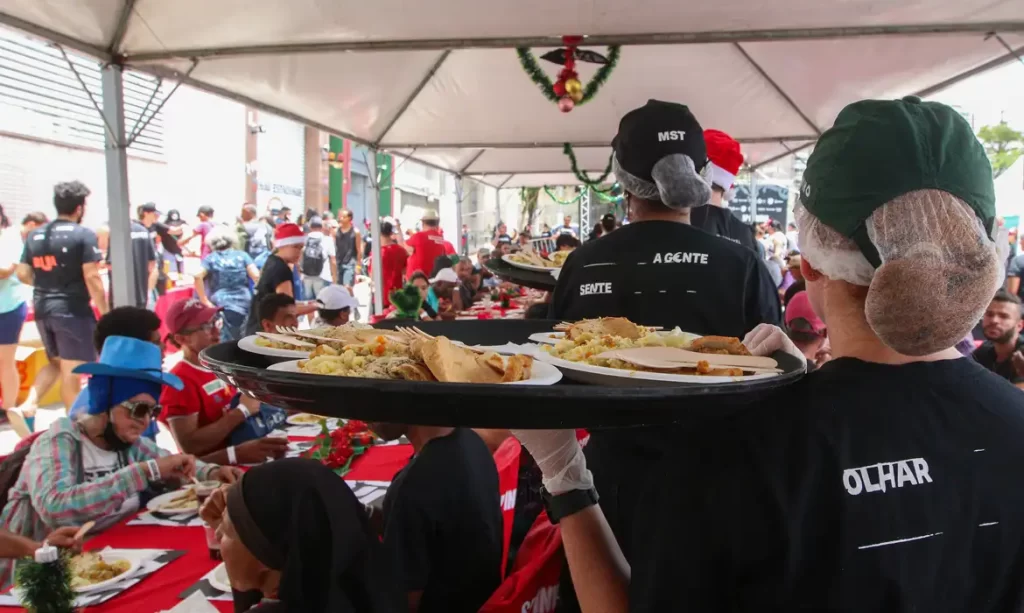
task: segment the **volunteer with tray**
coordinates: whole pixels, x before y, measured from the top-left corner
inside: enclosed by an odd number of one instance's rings
[[[710,202],[711,186],[700,173],[708,163],[702,129],[692,112],[682,104],[652,100],[624,116],[612,144],[614,173],[625,192],[631,223],[597,240],[585,243],[566,258],[554,293],[549,317],[569,322],[598,317],[624,316],[636,324],[679,329],[697,334],[742,337],[760,323],[779,324],[781,316],[777,290],[755,252],[726,239],[717,237],[689,225],[690,209]],[[610,500],[618,495],[628,502],[634,495],[636,475],[649,472],[651,458],[659,453],[652,441],[670,435],[671,429],[658,428],[657,433],[642,429],[593,432],[587,450],[603,496]],[[608,508],[609,518],[628,555],[629,512],[625,508],[621,523],[613,505]]]
[[[847,106],[817,144],[807,164],[797,215],[803,252],[802,269],[812,305],[828,326],[834,359],[791,386],[766,393],[745,414],[675,434],[661,461],[631,477],[645,482],[628,502],[637,510],[631,551],[620,552],[605,522],[605,490],[597,474],[596,486],[572,431],[521,431],[516,433],[539,464],[547,490],[549,515],[561,524],[561,535],[583,611],[742,611],[1018,612],[1024,602],[1024,516],[1024,446],[1024,397],[1016,387],[957,352],[954,347],[975,325],[1003,278],[1002,261],[993,236],[995,206],[991,167],[968,123],[952,108],[910,97],[899,101],[864,101]],[[744,340],[754,354],[780,348],[801,355],[780,330],[764,325]]]

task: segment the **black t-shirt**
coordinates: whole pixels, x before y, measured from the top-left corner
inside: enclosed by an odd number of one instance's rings
[[[103,261],[103,255],[98,246],[96,234],[91,230],[71,221],[57,220],[36,229],[28,235],[22,257],[21,262],[32,266],[34,275],[34,309],[36,317],[73,315],[78,316],[91,316],[90,298],[82,270],[83,264]]]
[[[285,281],[292,282],[294,295],[294,280],[293,271],[285,261],[275,254],[271,254],[267,258],[260,274],[259,280],[254,289],[248,317],[245,324],[245,335],[251,335],[261,328],[258,316],[258,305],[262,297],[276,292],[276,288]]]
[[[139,221],[131,220],[131,245],[134,286],[134,302],[133,306],[145,308],[148,302],[148,287],[149,263],[155,261],[156,256],[152,234],[152,229],[145,226]],[[108,299],[112,300],[114,293],[113,277],[111,277],[108,289]],[[108,251],[106,262],[110,262]]]
[[[423,591],[418,611],[422,613],[476,613],[500,583],[503,528],[500,508],[497,470],[488,448],[476,433],[468,429],[456,429],[452,434],[432,440],[397,474],[386,495],[383,508],[385,527],[383,543],[385,554],[405,592]]]
[[[1012,356],[1005,361],[998,362],[994,344],[990,341],[986,341],[971,354],[974,360],[989,370],[1012,383],[1020,383],[1024,382],[1024,378],[1018,375],[1012,363]],[[1024,336],[1018,336],[1015,347],[1015,351],[1019,351],[1024,350]]]
[[[512,237],[507,234],[500,234],[496,236],[496,240],[499,245],[504,243],[511,244],[512,242]]]
[[[164,251],[170,254],[177,255],[181,255],[182,251],[181,247],[176,237],[170,234],[172,226],[159,222],[155,222],[150,228],[151,231],[156,233],[160,240]]]
[[[638,613],[670,611],[940,613],[1020,612],[1024,582],[1024,445],[1024,394],[967,358],[889,367],[840,357],[784,390],[754,398],[748,411],[720,423],[656,437],[665,445],[665,458],[649,472],[644,493],[638,500],[629,609]]]
[[[551,317],[566,321],[605,316],[622,316],[640,324],[679,327],[688,332],[741,337],[759,323],[780,324],[780,308],[778,294],[766,270],[753,251],[685,224],[665,221],[649,221],[629,224],[596,241],[587,243],[573,251],[564,264],[552,300]]]
[[[691,208],[691,224],[696,227],[716,236],[722,237],[747,247],[757,253],[757,244],[752,229],[741,221],[726,208],[708,204],[703,206]]]

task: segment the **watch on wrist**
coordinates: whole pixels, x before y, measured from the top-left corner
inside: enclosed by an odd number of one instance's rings
[[[599,497],[597,491],[593,488],[582,490],[573,490],[557,495],[552,495],[542,486],[541,493],[543,502],[549,519],[553,524],[557,524],[563,518],[581,511],[598,503]]]

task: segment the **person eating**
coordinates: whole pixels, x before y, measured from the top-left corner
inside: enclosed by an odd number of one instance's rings
[[[345,286],[334,284],[323,288],[316,297],[321,307],[318,311],[318,325],[339,326],[348,324],[357,305],[355,298],[351,295]]]
[[[220,342],[220,331],[217,318],[221,309],[202,305],[197,299],[174,303],[167,312],[166,321],[170,341],[182,350],[183,358],[170,371],[180,382],[179,387],[163,389],[160,402],[165,409],[164,420],[181,450],[217,464],[249,464],[262,462],[267,458],[280,458],[287,452],[287,439],[268,436],[250,439],[237,445],[232,443],[233,434],[244,428],[249,418],[261,413],[260,402],[242,394],[200,364],[199,355],[203,350]],[[277,297],[292,300],[289,296],[274,293],[270,298]]]
[[[298,328],[298,317],[296,303],[294,299],[284,294],[273,294],[264,297],[258,308],[258,315],[262,331],[277,333],[280,328]]]
[[[469,429],[374,423],[369,428],[384,440],[391,441],[406,435],[415,452],[407,465],[395,476],[385,496],[382,517],[384,554],[394,574],[398,589],[408,597],[407,611],[411,613],[476,613],[501,582],[502,528],[497,469],[490,451],[479,435]]]
[[[458,290],[460,283],[459,277],[452,267],[441,269],[430,281],[431,286],[428,292],[428,302],[441,319],[454,319],[457,313],[463,310],[463,306],[461,294]]]
[[[80,365],[74,371],[79,374],[90,374],[90,403],[87,414],[75,421],[61,417],[32,443],[0,518],[0,527],[27,538],[38,540],[58,527],[96,521],[96,530],[103,530],[138,512],[139,494],[152,483],[168,480],[178,482],[192,478],[233,482],[240,473],[237,469],[199,462],[190,454],[169,454],[143,435],[150,422],[162,410],[157,401],[164,385],[181,389],[182,381],[173,374],[161,372],[161,350],[149,341],[112,335],[106,340],[98,362]],[[0,560],[0,582],[5,588],[10,586],[12,563]]]
[[[255,467],[249,471],[234,485],[216,490],[200,510],[200,517],[215,529],[221,545],[221,553],[233,589],[242,592],[257,590],[267,599],[248,610],[254,613],[393,613],[405,609],[403,597],[395,588],[389,568],[385,565],[378,538],[370,526],[364,508],[352,491],[334,472],[314,460],[291,458]]]
[[[638,511],[635,547],[627,565],[609,531],[573,431],[516,432],[541,467],[553,519],[558,522],[582,611],[834,611],[911,612],[1018,611],[1022,605],[1024,494],[1018,486],[1024,478],[1024,398],[1012,384],[958,353],[953,346],[973,328],[1003,281],[1003,261],[994,240],[995,202],[991,166],[969,123],[953,107],[909,97],[894,101],[862,101],[846,106],[809,156],[796,214],[802,252],[801,266],[811,304],[827,325],[833,360],[789,386],[751,398],[749,410],[697,428],[676,428],[673,445],[646,476],[644,490],[631,503]],[[754,354],[765,355],[777,349],[800,355],[779,329],[761,325],[743,340]]]

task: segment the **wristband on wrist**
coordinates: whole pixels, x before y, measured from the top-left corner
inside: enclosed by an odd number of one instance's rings
[[[550,522],[556,525],[563,518],[581,511],[597,504],[599,499],[597,491],[592,487],[584,490],[573,490],[557,495],[551,495],[546,488],[542,488],[541,493],[543,502]]]
[[[149,473],[151,481],[160,481],[160,472],[159,467],[156,461],[151,459],[146,462],[146,466]]]
[[[238,410],[243,414],[246,419],[247,419],[252,416],[251,415],[250,410],[249,412],[248,408],[241,404],[240,404],[235,408]]]
[[[237,464],[237,458],[236,449],[234,446],[230,446],[226,449],[227,453],[229,464]]]

